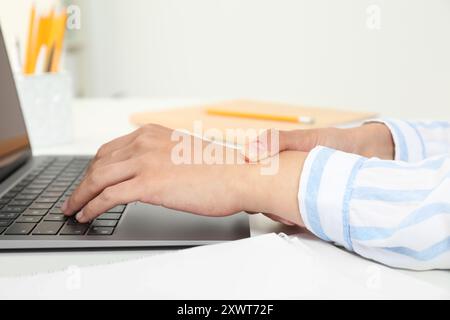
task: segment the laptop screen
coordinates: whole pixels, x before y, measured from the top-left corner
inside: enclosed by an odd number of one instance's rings
[[[31,155],[31,150],[24,120],[11,68],[7,54],[5,42],[3,36],[1,28],[0,31],[0,182],[2,181],[16,169],[26,161]]]

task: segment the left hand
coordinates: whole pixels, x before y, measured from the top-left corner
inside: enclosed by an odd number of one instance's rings
[[[383,159],[390,160],[394,160],[394,145],[392,136],[388,127],[381,123],[369,123],[358,127],[345,129],[333,128],[305,129],[286,131],[278,131],[276,137],[279,137],[278,144],[272,144],[270,140],[273,135],[272,130],[265,132],[257,139],[246,144],[243,150],[243,154],[249,162],[256,162],[265,158],[273,156],[280,152],[291,150],[309,152],[315,147],[320,145],[349,153],[354,153],[366,157],[377,157]],[[274,149],[275,145],[279,149]]]

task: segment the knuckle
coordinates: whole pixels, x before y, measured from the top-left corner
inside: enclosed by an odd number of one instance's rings
[[[135,130],[135,134],[136,132],[138,136],[145,133],[147,129],[147,126],[149,125],[144,125]]]
[[[120,150],[113,150],[115,151],[111,152],[110,156],[111,158],[115,158],[120,154]]]
[[[100,158],[105,155],[107,148],[107,144],[105,144],[101,146],[98,150],[96,156],[97,159]]]
[[[102,201],[107,202],[111,202],[114,198],[114,192],[112,188],[111,187],[107,187],[101,194],[100,197]]]
[[[144,125],[137,130],[139,134],[140,135],[145,134],[152,131],[154,127],[153,124],[146,124]]]
[[[89,175],[93,172],[97,170],[99,165],[98,166],[98,161],[94,161],[90,166],[88,170],[88,175]]]
[[[99,186],[99,177],[98,170],[94,170],[96,171],[92,171],[90,175],[86,178],[86,184],[89,191],[95,191]]]
[[[141,135],[137,137],[134,142],[136,148],[141,149],[141,148],[145,148],[147,146],[149,138],[147,135]]]

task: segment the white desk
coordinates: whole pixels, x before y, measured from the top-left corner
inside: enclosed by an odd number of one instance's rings
[[[194,104],[202,101],[195,100],[120,100],[96,99],[94,100],[79,100],[75,102],[73,111],[75,136],[73,143],[56,147],[34,150],[36,155],[51,154],[94,154],[98,147],[105,142],[134,130],[127,119],[132,112]],[[107,251],[73,252],[0,253],[0,277],[20,276],[65,269],[70,266],[83,266],[103,264],[162,253],[161,251],[151,250],[137,250],[133,251]],[[446,291],[450,298],[450,273],[445,271],[421,272],[395,271],[406,275],[421,280]],[[252,216],[251,221],[251,231],[252,235],[275,232],[295,233],[297,229],[289,229],[260,216]],[[303,242],[314,250],[321,251],[325,254],[329,254],[330,250],[341,250],[315,239],[309,233],[304,232],[301,237]],[[345,266],[346,261],[333,261],[337,264],[341,263],[341,268]],[[233,277],[233,274],[228,274],[224,271],[222,277]],[[241,288],[251,292],[252,288]],[[60,296],[55,292],[55,297],[64,298]],[[0,290],[8,290],[7,287]]]

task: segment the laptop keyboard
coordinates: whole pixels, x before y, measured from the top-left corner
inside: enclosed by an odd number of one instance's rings
[[[78,158],[55,158],[47,160],[35,168],[4,195],[0,199],[0,235],[41,236],[57,235],[62,236],[82,236],[86,235],[101,236],[109,236],[113,234],[122,215],[127,205],[120,205],[110,210],[90,223],[86,224],[80,224],[72,217],[66,217],[61,210],[62,205],[80,183],[90,162],[90,158],[80,157]]]

